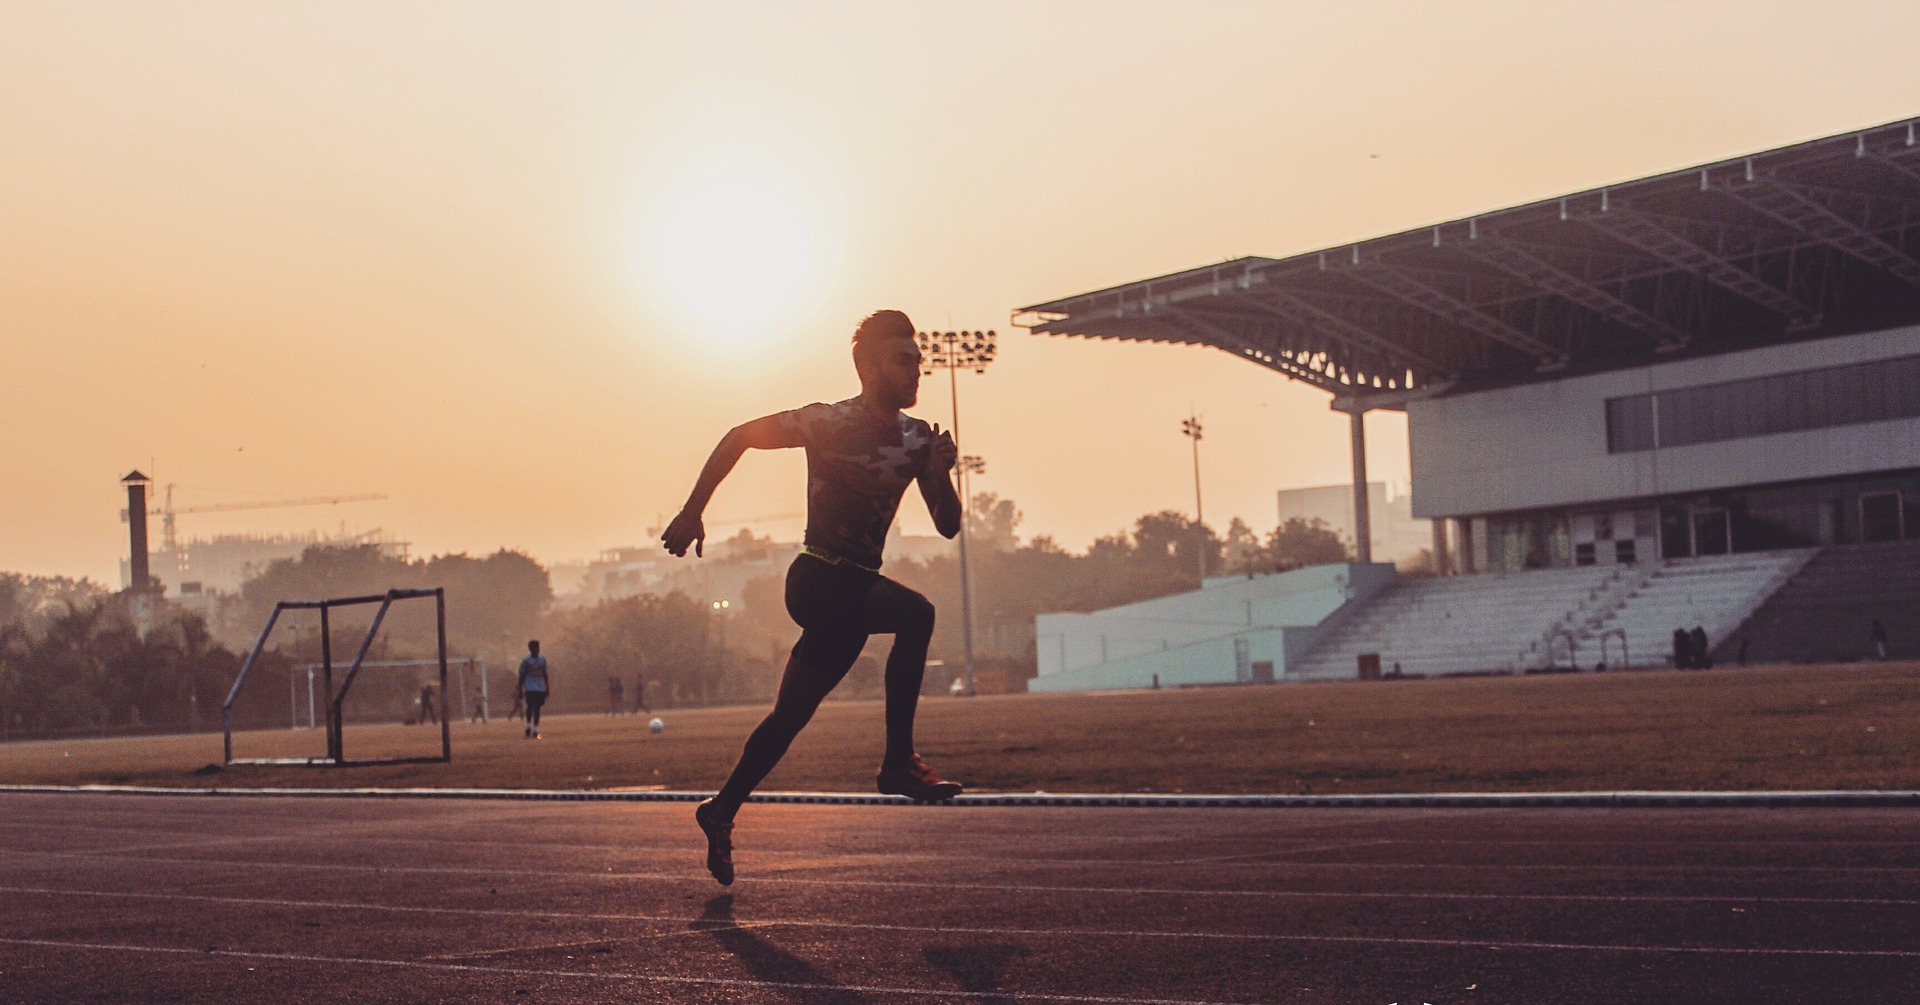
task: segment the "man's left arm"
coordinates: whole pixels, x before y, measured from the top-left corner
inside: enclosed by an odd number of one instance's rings
[[[952,539],[960,532],[962,515],[961,504],[950,473],[957,460],[957,446],[950,433],[941,431],[936,423],[932,428],[934,435],[928,460],[917,482],[937,530],[944,537]]]

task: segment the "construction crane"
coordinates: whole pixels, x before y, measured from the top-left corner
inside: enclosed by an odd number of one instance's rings
[[[766,523],[781,522],[802,519],[807,515],[803,512],[762,515],[742,519],[724,520],[703,520],[704,524],[717,527],[751,527]]]
[[[166,487],[163,504],[148,512],[162,517],[163,533],[163,547],[172,551],[176,546],[176,517],[181,514],[188,514],[337,504],[341,503],[386,500],[386,495],[370,494],[308,497],[250,502],[224,503],[175,508],[172,500],[174,485],[170,483]],[[121,510],[122,523],[128,520],[127,511]]]

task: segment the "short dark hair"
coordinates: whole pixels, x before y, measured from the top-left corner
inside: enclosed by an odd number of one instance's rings
[[[858,324],[852,337],[852,351],[856,367],[860,366],[870,353],[884,345],[891,339],[898,338],[915,339],[914,325],[902,311],[888,309],[875,311]]]

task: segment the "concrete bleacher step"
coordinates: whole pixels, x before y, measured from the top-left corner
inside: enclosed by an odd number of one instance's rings
[[[1571,664],[1587,670],[1603,660],[1611,667],[1621,667],[1623,650],[1633,666],[1667,666],[1674,628],[1701,626],[1715,645],[1728,637],[1810,560],[1812,550],[1731,555],[1630,566],[1591,567],[1456,577],[1408,582],[1384,592],[1324,639],[1286,675],[1300,680],[1354,677],[1360,654],[1376,653],[1389,673],[1396,663],[1408,674],[1510,673]]]
[[[1869,636],[1872,621],[1879,620],[1886,630],[1890,658],[1920,658],[1920,541],[1830,546],[1819,551],[1736,631],[1718,644],[1716,661],[1736,661],[1744,643],[1749,662],[1848,662],[1876,657]]]
[[[1617,578],[1616,570],[1588,568],[1458,577],[1404,583],[1386,592],[1322,642],[1287,675],[1303,679],[1352,677],[1360,653],[1379,653],[1384,671],[1399,663],[1403,672],[1429,675],[1486,672],[1516,672],[1526,668],[1530,648],[1554,625],[1589,603]]]
[[[1674,630],[1700,627],[1707,633],[1710,648],[1723,642],[1814,556],[1813,550],[1791,550],[1674,560],[1656,565],[1643,583],[1623,598],[1616,609],[1575,637],[1576,661],[1584,665],[1597,661],[1602,638],[1615,643],[1608,654],[1618,666],[1621,651],[1617,644],[1624,636],[1626,655],[1634,666],[1671,665]]]

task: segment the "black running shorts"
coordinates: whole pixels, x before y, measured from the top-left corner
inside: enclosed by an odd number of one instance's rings
[[[791,565],[786,578],[785,601],[790,616],[803,630],[792,654],[804,664],[837,676],[845,673],[857,658],[869,637],[862,627],[869,594],[883,577],[879,573],[852,565],[837,563],[803,553]]]

